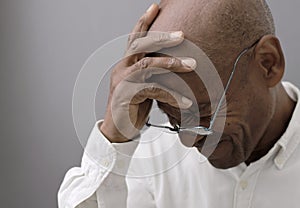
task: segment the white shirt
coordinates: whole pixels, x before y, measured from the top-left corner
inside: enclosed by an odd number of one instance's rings
[[[96,125],[92,131],[82,159],[81,167],[73,168],[67,172],[58,194],[58,200],[59,208],[121,208],[125,207],[132,208],[262,208],[300,208],[300,145],[300,103],[298,102],[294,111],[293,116],[286,131],[272,149],[261,159],[247,166],[243,163],[236,167],[225,170],[216,169],[194,148],[187,148],[182,145],[177,135],[163,132],[152,128],[142,134],[139,142],[131,142],[120,144],[111,144],[101,133]],[[284,87],[289,95],[297,103],[300,93],[296,87],[289,83],[284,83]]]

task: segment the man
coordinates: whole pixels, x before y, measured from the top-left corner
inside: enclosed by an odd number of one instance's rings
[[[264,0],[185,0],[162,0],[160,8],[154,4],[139,21],[130,38],[127,57],[115,66],[111,79],[111,87],[107,111],[104,120],[98,123],[93,130],[83,156],[81,168],[73,168],[66,175],[58,195],[59,207],[139,207],[158,208],[181,207],[237,208],[256,207],[282,207],[297,208],[300,203],[300,181],[298,177],[300,173],[300,150],[298,145],[300,141],[300,108],[297,103],[300,91],[290,83],[281,83],[285,67],[285,61],[279,41],[276,37],[272,16]],[[185,148],[178,141],[190,143],[192,134],[180,131],[176,134],[159,133],[158,129],[152,128],[145,141],[151,137],[158,138],[157,142],[144,144],[135,142],[148,117],[152,100],[156,100],[161,110],[167,114],[172,125],[180,124],[185,118],[181,111],[191,112],[187,117],[192,118],[193,109],[197,106],[202,118],[197,124],[192,120],[189,124],[208,126],[216,108],[212,108],[220,97],[218,91],[211,98],[203,82],[215,83],[215,80],[201,80],[195,74],[197,70],[195,58],[177,58],[142,52],[154,52],[164,48],[178,46],[183,43],[183,34],[205,52],[213,63],[220,76],[226,92],[226,118],[222,110],[217,114],[211,135],[198,134],[192,138],[194,148]],[[216,139],[215,132],[219,132],[221,137],[214,151],[209,154],[205,151],[205,144]],[[194,96],[187,94],[185,89],[172,79],[174,72],[188,85]],[[155,31],[183,31],[161,35],[145,36],[146,30]],[[144,153],[151,155],[163,154],[158,159],[148,160],[135,160]],[[166,153],[164,148],[173,143],[172,150]],[[153,68],[163,68],[170,72],[153,70]],[[135,125],[130,125],[125,116],[129,113],[129,120]],[[223,118],[225,126],[221,128]],[[204,159],[200,152],[209,159]],[[227,88],[228,80],[232,80]]]

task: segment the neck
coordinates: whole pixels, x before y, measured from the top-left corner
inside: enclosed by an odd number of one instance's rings
[[[289,122],[293,114],[296,104],[294,101],[292,101],[284,89],[281,83],[276,91],[276,104],[275,111],[274,115],[269,124],[263,136],[258,144],[255,149],[247,160],[246,163],[248,165],[258,160],[267,154],[269,151],[276,143],[281,137],[286,130],[289,124]]]

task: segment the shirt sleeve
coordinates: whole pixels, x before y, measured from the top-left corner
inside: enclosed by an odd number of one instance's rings
[[[116,207],[120,208],[124,207],[137,208],[147,204],[147,207],[155,208],[152,196],[147,189],[140,185],[135,183],[135,180],[128,180],[130,189],[130,200],[128,200],[128,187],[126,183],[126,174],[130,165],[131,157],[139,143],[135,141],[118,144],[110,143],[99,130],[99,122],[97,122],[90,135],[82,158],[81,167],[74,167],[67,172],[58,192],[58,208],[109,208]]]

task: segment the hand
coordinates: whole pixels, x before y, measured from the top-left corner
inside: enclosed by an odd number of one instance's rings
[[[126,57],[116,65],[113,69],[111,77],[110,90],[109,98],[105,117],[100,129],[105,136],[112,142],[118,143],[130,141],[139,134],[140,129],[144,126],[151,108],[153,100],[168,104],[178,108],[187,109],[192,105],[192,101],[179,94],[156,83],[147,83],[146,80],[155,74],[172,73],[172,72],[181,73],[185,73],[193,71],[196,67],[196,60],[189,58],[161,57],[146,57],[146,53],[156,52],[164,48],[173,47],[182,43],[184,39],[182,32],[146,34],[149,27],[157,16],[159,10],[158,5],[153,4],[143,16],[139,20],[128,40],[128,47],[126,53]]]

